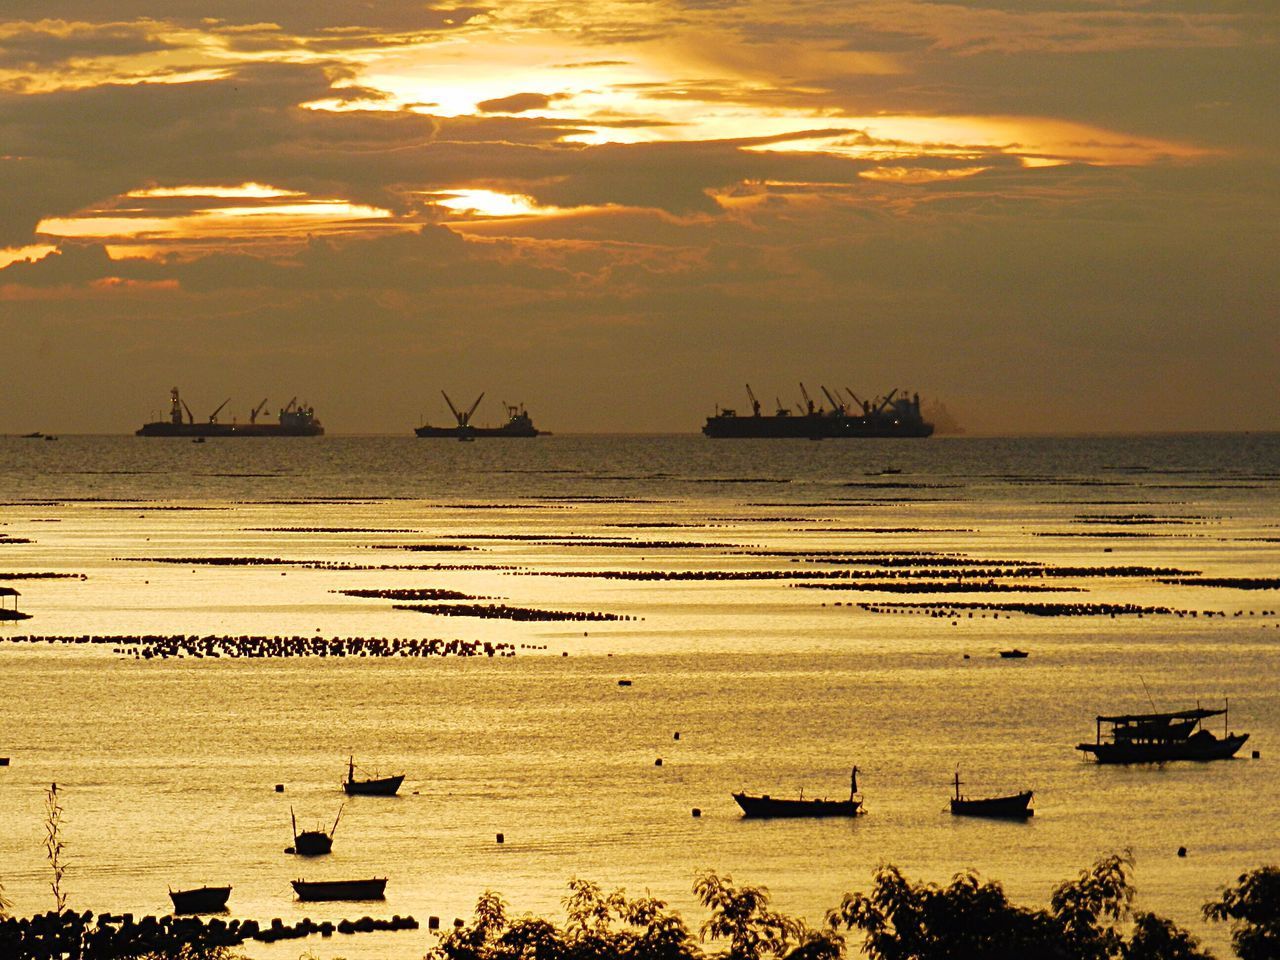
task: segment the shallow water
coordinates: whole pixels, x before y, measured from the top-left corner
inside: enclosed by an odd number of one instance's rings
[[[418,957],[430,943],[425,918],[467,916],[481,889],[499,889],[517,910],[556,911],[570,876],[665,897],[697,925],[691,878],[709,867],[770,888],[777,907],[815,921],[883,861],[936,881],[968,866],[1002,882],[1016,900],[1043,905],[1051,888],[1110,850],[1134,849],[1140,904],[1192,927],[1225,954],[1225,931],[1203,926],[1197,908],[1243,870],[1280,859],[1274,745],[1280,732],[1280,593],[1101,575],[1099,567],[1163,567],[1224,578],[1280,575],[1280,436],[1243,435],[1081,439],[806,442],[707,441],[696,437],[558,437],[470,444],[397,438],[190,442],[98,437],[0,441],[0,534],[34,543],[0,543],[0,571],[82,573],[86,579],[11,580],[32,620],[0,625],[0,638],[156,634],[441,638],[516,645],[514,658],[139,659],[110,645],[0,643],[0,757],[6,829],[0,836],[0,877],[19,914],[49,907],[42,821],[43,788],[56,779],[66,811],[70,901],[76,908],[144,913],[168,910],[166,886],[233,883],[232,913],[256,919],[414,914],[423,931],[250,947],[253,957]],[[1230,696],[1230,727],[1253,735],[1237,762],[1112,770],[1083,762],[1073,745],[1092,736],[1095,713],[1217,704]],[[744,572],[831,573],[851,569],[830,551],[861,552],[861,571],[892,571],[867,557],[929,551],[1010,566],[1019,561],[1090,569],[1066,577],[995,577],[995,583],[1076,588],[1077,593],[900,593],[795,588],[793,581],[735,579]],[[334,590],[444,588],[523,608],[608,613],[634,618],[615,622],[527,622],[424,615]],[[303,863],[288,855],[290,805],[305,825],[334,820],[346,756],[409,776],[398,799],[354,798],[344,806],[331,857]],[[854,821],[743,822],[729,791],[841,795],[856,763],[869,814]],[[1182,615],[1041,617],[986,609],[954,616],[873,613],[857,603],[1127,603],[1180,610]],[[945,806],[957,765],[972,794],[1034,788],[1038,815],[1026,825],[952,819]],[[388,875],[386,904],[295,904],[288,879]],[[552,575],[605,571],[720,571],[726,579],[668,582]],[[250,557],[289,561],[272,567],[161,563],[159,559]],[[301,562],[481,568],[477,569],[304,569]],[[408,544],[467,545],[465,552],[408,552]],[[998,649],[1030,650],[1026,661],[1002,661]],[[945,566],[916,581],[948,582]]]

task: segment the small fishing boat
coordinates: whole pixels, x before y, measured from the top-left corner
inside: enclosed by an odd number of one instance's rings
[[[1096,716],[1096,742],[1078,744],[1076,749],[1091,755],[1097,762],[1107,764],[1158,763],[1180,760],[1207,761],[1232,758],[1248,739],[1250,734],[1235,734],[1229,731],[1229,704],[1224,701],[1224,709],[1208,709],[1202,708],[1166,713]],[[1223,736],[1219,738],[1203,727],[1204,719],[1223,715]],[[1104,723],[1110,728],[1104,732]]]
[[[960,792],[961,780],[957,769],[955,776],[955,797],[950,800],[951,813],[955,815],[1010,819],[1027,819],[1035,814],[1029,807],[1034,791],[1026,791],[1013,795],[985,798],[971,798],[963,796]]]
[[[385,889],[387,877],[358,880],[317,881],[307,881],[300,879],[291,881],[298,899],[302,901],[352,901],[385,899]]]
[[[347,779],[343,783],[343,789],[349,795],[392,796],[396,794],[404,779],[404,774],[394,776],[359,779],[355,778],[354,760],[352,755],[349,759]]]
[[[322,828],[298,832],[296,824],[296,817],[291,806],[290,810],[293,829],[294,845],[285,849],[285,853],[306,856],[316,856],[331,853],[333,837],[342,813],[341,806],[332,828],[327,832]]]
[[[745,818],[845,817],[855,816],[860,812],[863,802],[857,788],[857,777],[858,769],[855,765],[851,772],[850,794],[848,799],[834,800],[824,799],[805,799],[802,792],[800,798],[774,798],[769,795],[753,796],[741,792],[731,794],[742,810]]]
[[[232,887],[228,886],[220,887],[206,887],[176,891],[169,889],[169,895],[172,901],[175,914],[192,914],[213,913],[225,911]]]
[[[1015,648],[1012,649],[999,651],[999,657],[1006,659],[1019,659],[1026,658],[1029,656],[1028,652]]]

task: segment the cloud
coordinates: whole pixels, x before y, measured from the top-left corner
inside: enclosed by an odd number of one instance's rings
[[[34,23],[0,24],[0,69],[35,71],[44,70],[63,65],[70,61],[104,58],[126,57],[175,49],[177,44],[164,38],[155,23],[74,23],[47,20]]]
[[[500,98],[485,100],[477,103],[477,109],[485,113],[519,113],[539,109],[547,109],[553,103],[566,97],[562,94],[521,93]]]

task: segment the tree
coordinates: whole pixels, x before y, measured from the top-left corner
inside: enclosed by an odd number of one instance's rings
[[[1140,912],[1134,915],[1134,930],[1129,942],[1123,945],[1121,952],[1122,960],[1213,960],[1212,955],[1201,951],[1196,939],[1170,921],[1148,912]]]
[[[711,918],[702,925],[700,937],[729,940],[729,949],[724,955],[727,960],[758,960],[764,953],[782,958],[793,941],[809,940],[802,922],[768,910],[769,896],[767,888],[750,886],[734,887],[730,876],[721,877],[710,870],[696,878],[693,889],[703,906],[711,909]]]
[[[883,865],[874,874],[871,894],[847,894],[839,906],[827,914],[828,925],[834,930],[843,927],[865,933],[864,951],[876,960],[957,960],[979,957],[989,960],[1018,960],[1023,957],[1058,957],[1056,937],[1060,932],[1043,911],[1032,911],[1010,904],[998,882],[983,881],[974,871],[957,874],[946,888],[927,883],[911,884],[895,866]]]
[[[1118,925],[1130,915],[1134,889],[1131,881],[1132,858],[1126,854],[1108,856],[1053,892],[1049,910],[1032,910],[1009,903],[999,883],[984,881],[972,871],[956,875],[947,887],[927,883],[911,884],[896,867],[882,866],[876,871],[871,894],[847,894],[839,907],[827,914],[830,928],[860,929],[865,935],[864,951],[875,960],[1018,960],[1030,956],[1042,960],[1211,960],[1188,934],[1171,922],[1150,914],[1138,914],[1131,939],[1127,940]]]
[[[1236,886],[1227,888],[1220,899],[1205,904],[1203,910],[1206,919],[1232,923],[1232,943],[1235,953],[1243,960],[1274,960],[1280,956],[1280,866],[1265,866],[1239,876]]]

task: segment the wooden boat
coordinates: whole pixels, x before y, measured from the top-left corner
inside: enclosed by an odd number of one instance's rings
[[[1026,791],[1013,795],[985,798],[971,798],[963,796],[960,792],[961,781],[957,770],[955,776],[955,797],[950,800],[951,813],[955,815],[1010,819],[1025,819],[1035,815],[1029,806],[1034,791]]]
[[[293,827],[294,845],[285,849],[285,853],[307,856],[316,856],[331,853],[333,837],[342,813],[341,806],[331,829],[327,832],[323,829],[298,831],[296,825],[296,817],[291,806],[291,818]]]
[[[774,798],[769,795],[753,796],[741,792],[731,794],[742,810],[745,818],[775,818],[856,816],[860,812],[863,802],[857,788],[857,777],[858,769],[855,765],[851,772],[850,798],[841,800],[817,799],[805,799],[802,792],[800,798]]]
[[[1228,706],[1225,702],[1223,709],[1198,708],[1168,713],[1134,714],[1096,717],[1097,732],[1095,742],[1078,744],[1076,749],[1091,755],[1097,762],[1114,764],[1153,763],[1181,760],[1207,761],[1232,758],[1248,739],[1250,734],[1235,734],[1228,731]],[[1215,716],[1224,716],[1224,732],[1221,739],[1203,727],[1203,720]],[[1104,733],[1103,724],[1110,725]]]
[[[999,651],[999,657],[1007,659],[1019,659],[1026,658],[1029,656],[1028,652],[1016,648],[1012,649]]]
[[[354,759],[350,757],[347,778],[343,783],[343,789],[349,795],[392,796],[396,794],[404,779],[404,774],[395,776],[363,779],[357,780],[354,775]]]
[[[225,911],[232,887],[228,886],[220,887],[206,887],[177,891],[169,889],[169,895],[172,901],[175,914],[189,914],[212,913]]]
[[[298,899],[302,901],[348,901],[385,899],[386,878],[371,878],[362,880],[308,881],[300,879],[291,881]]]

